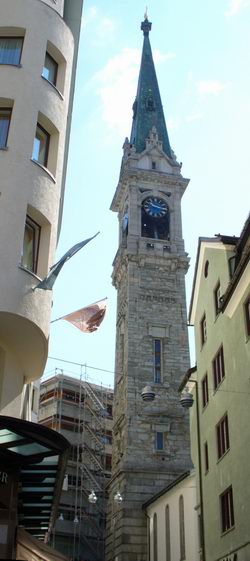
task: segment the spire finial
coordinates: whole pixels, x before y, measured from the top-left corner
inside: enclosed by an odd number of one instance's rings
[[[141,24],[141,30],[143,31],[144,35],[144,36],[148,36],[152,26],[152,24],[148,19],[148,7],[146,6],[144,17],[144,21]]]

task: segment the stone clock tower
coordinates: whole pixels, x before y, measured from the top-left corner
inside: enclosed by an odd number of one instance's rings
[[[181,167],[170,147],[149,39],[151,24],[146,16],[141,26],[144,36],[141,65],[136,99],[133,106],[133,121],[130,141],[126,138],[119,181],[110,209],[118,213],[119,223],[119,247],[114,261],[113,282],[117,290],[116,359],[112,478],[109,488],[109,504],[107,524],[106,561],[148,561],[148,539],[149,531],[143,503],[162,489],[190,467],[188,418],[179,404],[178,386],[189,365],[189,358],[184,277],[188,267],[188,258],[184,248],[181,223],[181,199],[189,180],[182,177]],[[142,402],[141,393],[145,385],[150,385],[157,396],[152,403]],[[117,501],[117,491],[121,494],[123,501]]]

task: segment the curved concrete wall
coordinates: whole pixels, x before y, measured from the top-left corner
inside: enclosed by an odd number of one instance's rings
[[[46,361],[51,305],[51,292],[32,289],[38,282],[36,275],[20,266],[26,215],[30,214],[41,226],[41,236],[38,263],[37,275],[43,279],[54,261],[56,245],[58,216],[60,200],[70,90],[72,65],[74,53],[74,40],[71,32],[62,17],[64,1],[60,0],[1,0],[0,13],[0,35],[20,35],[20,29],[25,30],[20,66],[0,65],[0,107],[13,105],[7,145],[7,150],[0,150],[0,259],[1,266],[0,283],[0,341],[4,347],[15,350],[14,343],[18,334],[17,323],[27,346],[25,350],[29,355],[29,338],[34,339],[37,351],[32,367],[29,359],[25,360],[25,352],[22,353],[22,370],[26,381],[41,375]],[[51,134],[47,170],[31,160],[37,121]],[[41,76],[47,48],[58,63],[58,83],[59,91],[49,82]],[[8,327],[13,321],[13,330],[16,336],[11,337],[11,329],[5,330],[6,317],[8,317]]]

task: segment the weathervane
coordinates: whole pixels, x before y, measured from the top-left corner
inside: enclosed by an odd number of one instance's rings
[[[148,20],[148,6],[146,6],[144,16],[144,20]]]

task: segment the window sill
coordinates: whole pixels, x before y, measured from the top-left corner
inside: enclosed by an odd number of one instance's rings
[[[230,446],[220,457],[219,459],[218,457],[217,464],[219,464],[222,460],[227,454],[230,450]]]
[[[40,282],[42,279],[35,273],[29,269],[24,266],[21,263],[18,265],[19,269],[20,269],[27,273],[34,278]]]
[[[0,63],[0,66],[9,66],[17,68],[22,68],[22,66],[19,62],[19,64],[9,63]]]
[[[225,376],[224,376],[221,381],[220,381],[216,387],[215,389],[214,387],[214,396],[215,394],[218,390],[222,384],[225,378]]]
[[[51,178],[54,183],[56,183],[56,180],[54,176],[48,169],[49,168],[47,168],[36,160],[32,158],[31,157],[31,162],[32,162],[47,173],[47,175]]]
[[[1,147],[0,145],[0,151],[7,151],[10,149],[8,148],[10,147],[6,146]]]
[[[41,78],[46,82],[56,91],[60,98],[64,101],[64,97],[63,95],[53,82],[52,82],[42,75],[41,74]]]
[[[230,532],[234,530],[235,529],[235,525],[232,526],[232,527],[228,529],[221,533],[221,537],[223,537],[229,533]]]

